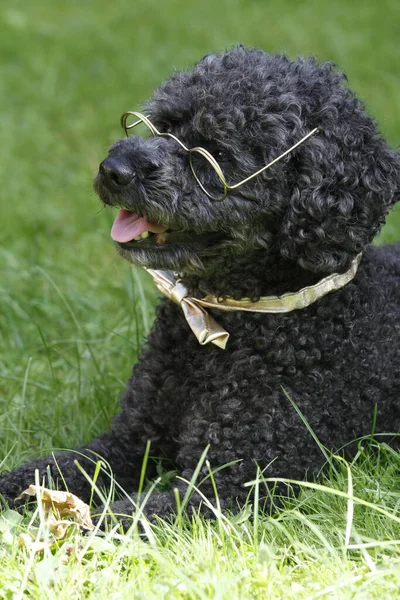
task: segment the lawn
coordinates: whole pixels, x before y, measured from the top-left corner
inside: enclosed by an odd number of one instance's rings
[[[120,395],[153,316],[156,293],[145,275],[118,259],[109,236],[113,213],[102,209],[92,190],[92,178],[110,143],[120,136],[119,117],[126,110],[136,110],[169,71],[188,67],[207,52],[223,49],[239,42],[294,56],[315,54],[319,59],[338,62],[393,146],[400,142],[400,98],[398,82],[400,4],[395,0],[336,1],[254,0],[189,1],[123,0],[37,0],[33,2],[12,1],[0,4],[0,221],[0,469],[7,469],[55,448],[71,448],[105,430],[117,410]],[[250,508],[237,520],[219,516],[213,525],[199,519],[154,526],[145,542],[133,531],[128,536],[86,537],[71,532],[67,542],[37,555],[17,543],[21,532],[43,535],[27,514],[21,522],[14,513],[0,519],[0,598],[250,598],[394,598],[400,594],[400,502],[399,455],[383,443],[361,442],[356,459],[348,466],[334,457],[315,489],[303,487],[298,500],[290,499],[276,514],[249,518]],[[400,237],[400,214],[394,209],[378,241],[392,241]],[[250,502],[257,505],[257,492],[266,484],[256,483]]]

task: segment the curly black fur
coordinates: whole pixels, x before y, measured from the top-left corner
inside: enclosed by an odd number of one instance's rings
[[[400,426],[400,346],[399,342],[400,246],[377,248],[368,246],[400,193],[400,156],[387,145],[361,103],[345,85],[345,76],[334,69],[334,64],[299,58],[292,63],[287,57],[239,47],[227,53],[205,56],[192,71],[175,73],[155,91],[144,111],[162,132],[170,131],[189,147],[204,146],[219,160],[229,183],[236,183],[262,167],[317,126],[319,132],[273,167],[231,193],[220,204],[206,197],[189,170],[187,153],[171,139],[130,137],[112,145],[107,161],[118,168],[119,183],[101,168],[94,185],[104,203],[136,212],[149,221],[169,226],[165,243],[117,244],[119,253],[137,265],[177,270],[192,294],[201,297],[208,293],[251,298],[297,290],[331,273],[346,271],[357,253],[364,252],[357,275],[351,283],[302,310],[280,315],[210,311],[231,336],[225,352],[212,345],[201,347],[190,330],[179,307],[164,299],[158,308],[157,319],[122,398],[122,408],[109,431],[78,451],[86,454],[90,450],[103,456],[129,492],[137,489],[146,441],[151,440],[152,455],[167,459],[189,480],[207,443],[210,447],[208,457],[213,468],[234,460],[239,462],[215,474],[222,507],[233,507],[244,501],[248,490],[242,485],[254,477],[257,463],[270,476],[300,478],[319,470],[324,458],[282,390],[292,397],[324,446],[337,450],[356,437],[371,432],[376,407],[376,432],[397,431]],[[35,467],[43,474],[48,464],[55,479],[58,472],[51,457],[23,466],[0,478],[0,491],[9,502],[32,481]],[[70,490],[87,499],[90,488],[73,464],[76,454],[67,452],[56,457]],[[155,491],[146,506],[147,515],[171,516],[175,502],[172,491]],[[132,512],[131,504],[123,500],[115,505],[116,512]],[[205,495],[213,497],[210,480],[202,485]],[[192,497],[191,506],[199,505],[199,498]],[[185,486],[178,480],[177,486],[183,494]]]

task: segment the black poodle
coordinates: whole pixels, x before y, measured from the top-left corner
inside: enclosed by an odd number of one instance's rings
[[[159,306],[156,320],[122,398],[122,408],[109,431],[77,450],[91,460],[71,452],[49,457],[22,466],[0,477],[0,492],[9,503],[33,481],[35,468],[45,477],[47,467],[62,486],[58,466],[69,489],[87,501],[91,487],[73,462],[78,458],[90,475],[99,454],[110,464],[116,478],[135,500],[147,441],[151,441],[150,456],[174,466],[181,476],[173,484],[183,496],[206,446],[222,508],[234,510],[244,502],[249,489],[243,485],[255,477],[257,465],[267,476],[300,479],[319,470],[325,458],[289,399],[296,404],[322,444],[335,451],[357,437],[374,432],[396,432],[400,427],[400,246],[369,247],[400,192],[400,155],[388,147],[372,120],[331,63],[319,63],[314,59],[290,59],[240,47],[226,53],[205,56],[190,72],[176,72],[158,88],[143,112],[123,115],[123,126],[129,135],[145,128],[149,136],[131,135],[113,144],[96,177],[95,188],[103,203],[119,209],[112,232],[119,253],[133,263],[148,268],[165,295]],[[172,516],[176,507],[175,492],[155,489],[145,507],[146,515]],[[199,475],[202,493],[212,501],[213,485],[205,462]],[[126,499],[113,504],[114,512],[132,515],[133,502]],[[198,493],[189,501],[189,507],[205,509]],[[148,460],[147,476],[155,476],[156,461]],[[101,473],[96,485],[109,485],[108,477]]]

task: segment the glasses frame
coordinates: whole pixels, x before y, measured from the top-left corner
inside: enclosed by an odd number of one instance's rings
[[[192,173],[196,181],[204,193],[211,199],[218,202],[224,201],[229,191],[234,190],[251,180],[275,164],[315,134],[319,132],[319,128],[315,128],[307,134],[287,150],[266,165],[238,183],[232,185],[228,184],[220,166],[212,154],[202,147],[189,148],[175,136],[173,134],[160,132],[150,120],[148,116],[135,111],[126,111],[121,117],[121,125],[124,130],[127,137],[129,137],[129,130],[143,122],[150,130],[154,137],[167,137],[172,139],[184,150],[189,154],[189,162]],[[223,186],[224,190],[221,197],[210,194],[200,181],[194,168],[192,158],[194,153],[200,154],[206,159],[215,171]],[[127,125],[127,120],[131,115],[139,119],[130,125]]]

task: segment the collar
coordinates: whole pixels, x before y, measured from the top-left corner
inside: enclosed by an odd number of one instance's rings
[[[172,271],[146,269],[152,277],[157,288],[172,301],[181,306],[185,317],[191,329],[201,345],[212,343],[224,350],[229,338],[229,333],[217,323],[214,319],[204,308],[211,308],[226,311],[239,311],[265,313],[285,313],[305,308],[324,296],[343,287],[353,279],[356,274],[362,256],[361,252],[352,262],[349,270],[342,274],[331,274],[312,286],[305,287],[296,292],[291,292],[278,296],[270,296],[262,297],[255,302],[248,298],[237,300],[230,297],[219,298],[210,294],[200,299],[189,296],[186,288],[179,279],[176,279]]]

